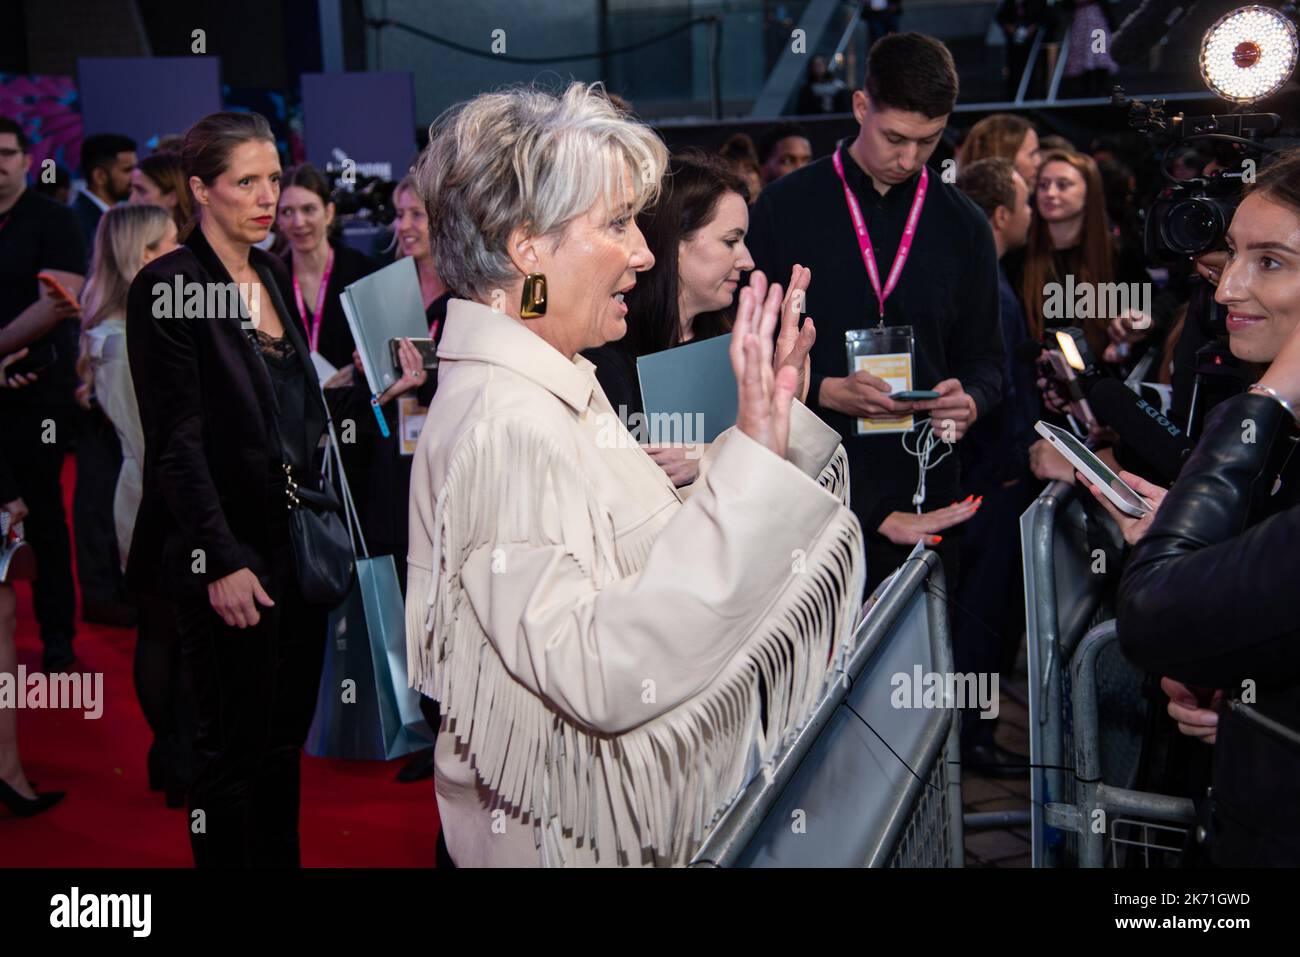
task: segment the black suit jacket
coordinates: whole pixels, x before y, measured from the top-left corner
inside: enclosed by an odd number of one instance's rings
[[[82,192],[78,194],[72,206],[82,230],[85,244],[87,268],[92,260],[94,240],[99,222],[104,212]]]
[[[164,316],[161,306],[175,288],[175,279],[203,285],[233,281],[199,228],[195,229],[185,245],[145,266],[132,283],[127,306],[128,353],[145,439],[144,488],[127,569],[128,585],[139,591],[161,586],[176,595],[204,595],[207,584],[247,566],[266,581],[272,548],[268,509],[284,507],[282,490],[272,487],[270,465],[281,458],[272,423],[276,402],[271,378],[238,318]],[[253,247],[249,256],[294,346],[306,377],[305,429],[308,449],[317,449],[324,432],[326,412],[293,299],[288,274],[279,258]],[[313,476],[295,476],[299,481],[315,484]]]

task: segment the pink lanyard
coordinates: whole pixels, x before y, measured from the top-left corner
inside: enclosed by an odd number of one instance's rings
[[[909,254],[928,186],[928,169],[923,166],[912,204],[895,258],[882,291],[878,269],[871,240],[858,201],[847,183],[838,147],[833,153],[833,165],[842,185],[853,223],[864,263],[879,304],[880,315],[883,319],[885,301],[895,288]]]
[[[309,332],[309,346],[312,353],[317,350],[324,303],[334,261],[334,253],[331,246],[320,283],[314,312]],[[305,305],[299,282],[295,272],[293,279],[293,287],[297,308],[305,323]]]

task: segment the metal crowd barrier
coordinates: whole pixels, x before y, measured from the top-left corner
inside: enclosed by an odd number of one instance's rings
[[[729,806],[696,855],[691,866],[737,867],[804,866],[899,866],[959,867],[964,864],[958,711],[950,706],[908,708],[893,706],[895,676],[915,677],[915,669],[946,675],[953,671],[942,566],[935,552],[923,551],[908,559],[876,597],[855,635],[856,643],[842,680],[833,682],[799,733]]]
[[[1020,519],[1025,582],[1030,714],[1032,867],[1103,867],[1109,846],[1112,866],[1153,862],[1153,855],[1180,853],[1191,812],[1191,801],[1135,791],[1147,703],[1141,694],[1143,673],[1123,658],[1118,645],[1104,574],[1095,572],[1087,538],[1085,512],[1069,483],[1052,482]]]
[[[1030,726],[1032,867],[1060,866],[1068,855],[1064,833],[1049,828],[1042,809],[1050,802],[1073,800],[1073,777],[1066,772],[1072,756],[1067,665],[1079,640],[1091,625],[1110,616],[1102,601],[1106,576],[1092,573],[1092,556],[1087,546],[1086,515],[1070,484],[1056,480],[1047,487],[1022,516],[1020,523],[1025,590]]]
[[[1195,815],[1192,800],[1138,791],[1112,783],[1119,779],[1131,783],[1135,775],[1105,765],[1114,763],[1104,749],[1100,715],[1103,709],[1104,682],[1118,670],[1103,663],[1107,654],[1118,655],[1118,639],[1113,619],[1092,629],[1079,644],[1071,662],[1075,800],[1073,804],[1055,803],[1047,806],[1045,816],[1050,825],[1072,831],[1077,837],[1079,867],[1106,867],[1106,848],[1111,849],[1110,867],[1176,863]]]

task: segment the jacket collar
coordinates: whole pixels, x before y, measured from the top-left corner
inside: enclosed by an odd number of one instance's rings
[[[845,172],[845,177],[850,187],[859,198],[870,204],[883,204],[889,202],[898,202],[900,197],[906,197],[906,202],[910,204],[920,177],[920,171],[900,183],[893,186],[883,195],[877,191],[871,178],[858,163],[849,150],[855,138],[847,137],[837,145]]]
[[[270,265],[271,255],[254,247],[250,252],[250,264],[255,270],[270,301],[268,305],[278,313],[286,335],[292,342],[306,378],[307,405],[306,410],[309,439],[318,436],[324,428],[326,415],[315,370],[296,309],[282,297]],[[252,376],[265,408],[273,410],[275,401],[273,388],[264,363],[238,321],[216,321],[214,327],[235,343]],[[232,283],[232,278],[200,227],[196,226],[183,244],[191,251],[208,277],[213,281]]]
[[[461,299],[453,299],[448,303],[447,315],[438,350],[438,357],[450,360],[474,360],[504,367],[533,382],[560,398],[579,413],[588,408],[595,386],[594,365],[580,355],[571,360],[515,319],[483,304]]]

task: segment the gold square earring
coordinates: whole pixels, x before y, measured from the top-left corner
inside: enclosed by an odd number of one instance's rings
[[[545,315],[547,307],[547,290],[545,274],[527,274],[524,279],[520,314],[522,318],[537,318]]]

